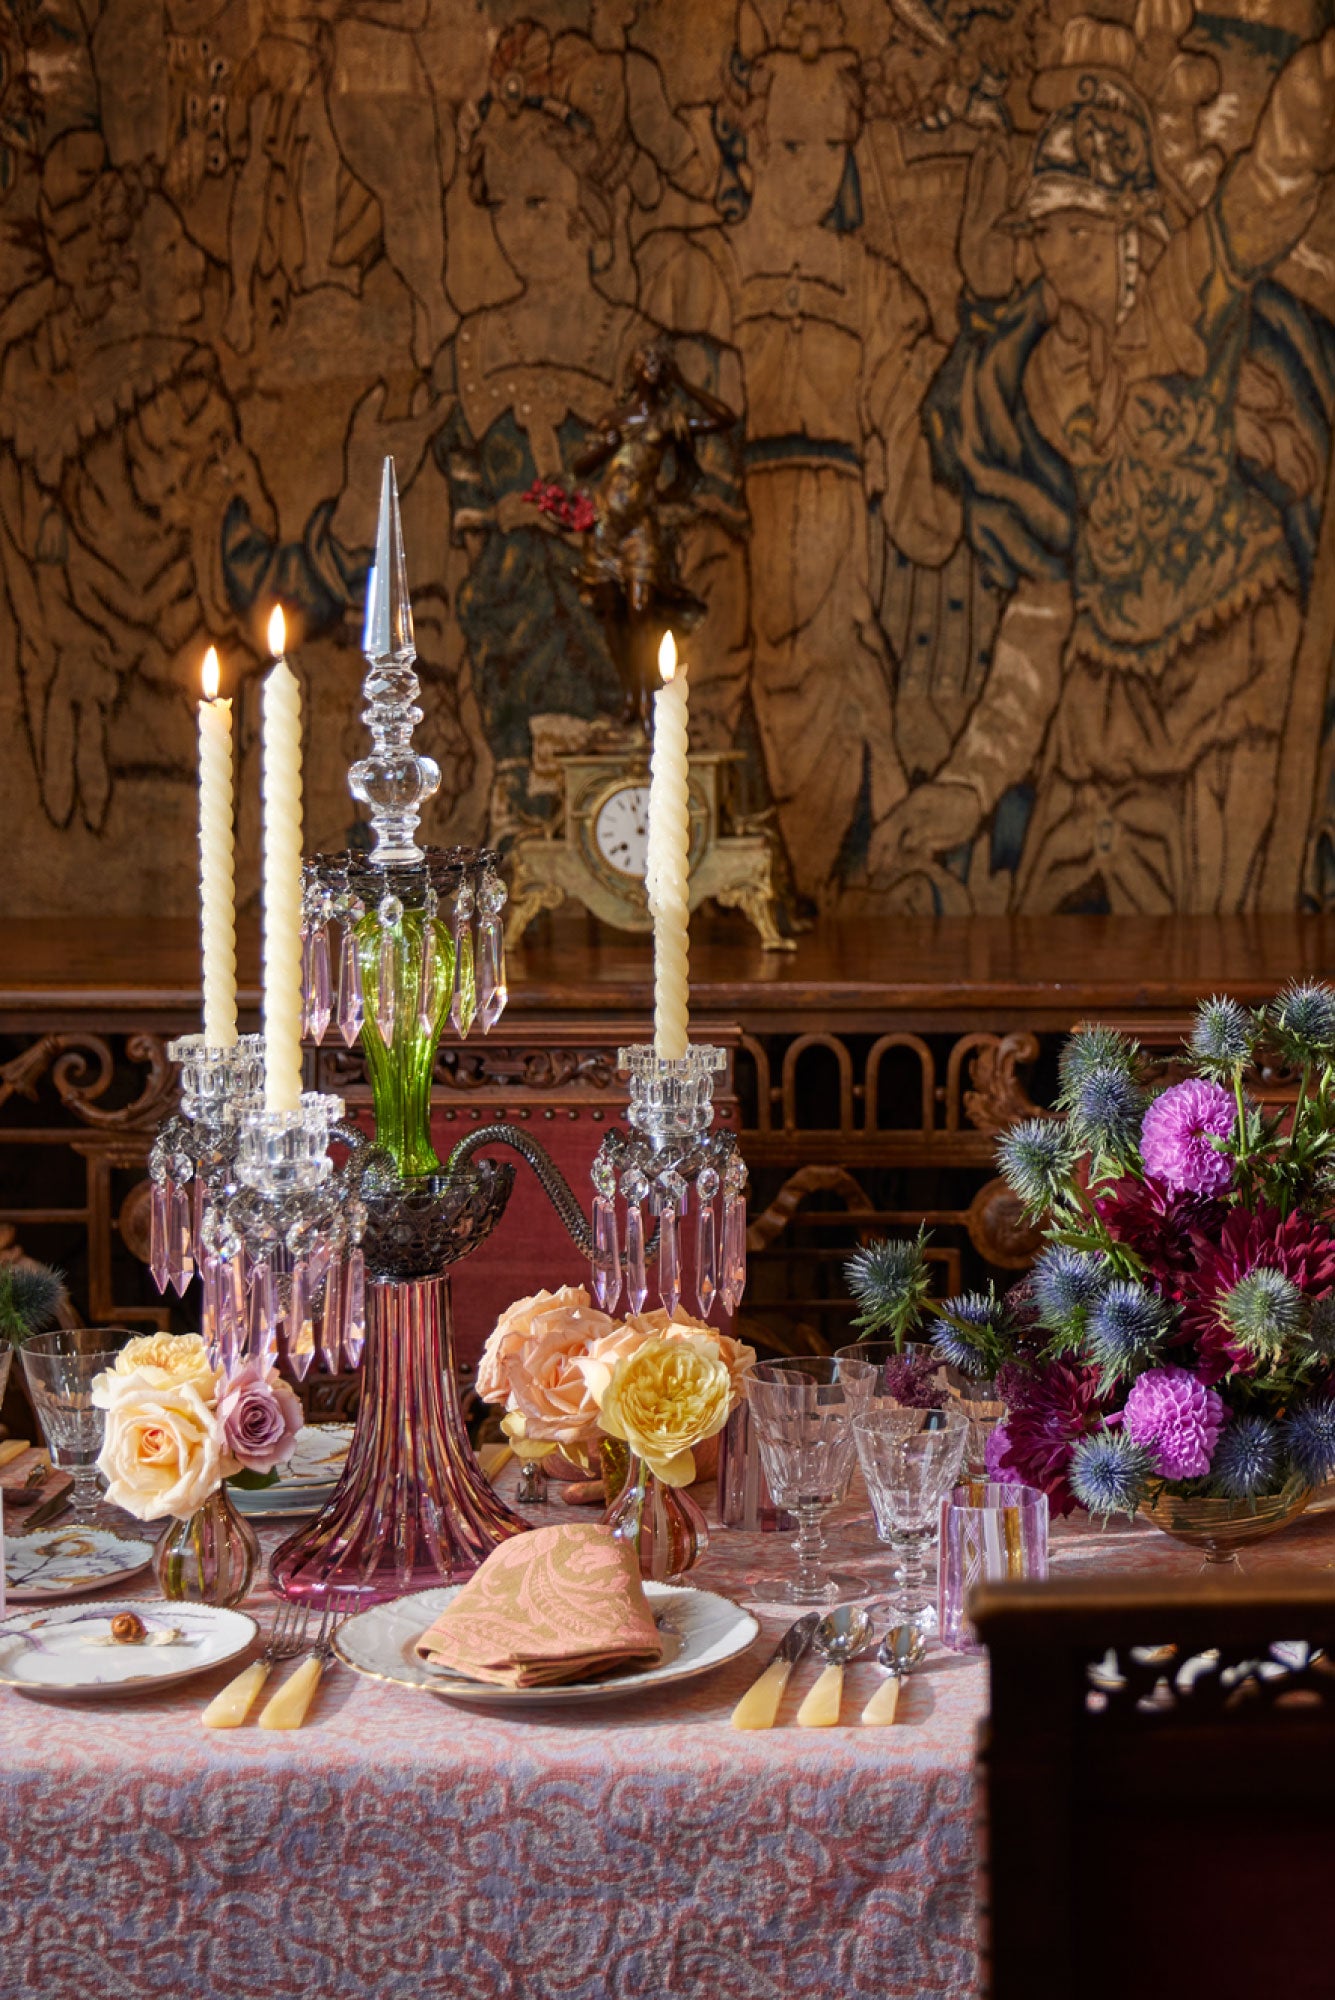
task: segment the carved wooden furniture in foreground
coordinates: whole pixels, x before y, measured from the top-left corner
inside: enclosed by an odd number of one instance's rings
[[[1244,2000],[1271,1992],[1292,2000],[1327,2000],[1332,1988],[1326,1909],[1335,1862],[1335,1586],[1328,1577],[1270,1572],[1263,1581],[1104,1576],[983,1586],[972,1598],[972,1615],[991,1656],[991,1707],[979,1744],[984,1994],[993,2000]]]

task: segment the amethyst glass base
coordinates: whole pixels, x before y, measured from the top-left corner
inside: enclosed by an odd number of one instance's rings
[[[366,1605],[442,1583],[464,1582],[498,1544],[530,1526],[501,1503],[477,1464],[460,1412],[455,1381],[448,1276],[378,1281],[368,1285],[368,1319],[363,1385],[354,1435],[343,1476],[324,1510],[281,1543],[270,1564],[272,1586],[282,1596],[322,1598],[331,1591],[355,1593]]]

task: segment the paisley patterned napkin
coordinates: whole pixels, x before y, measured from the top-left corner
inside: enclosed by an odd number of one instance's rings
[[[662,1644],[644,1593],[634,1551],[598,1523],[564,1523],[516,1536],[494,1551],[417,1644],[416,1650],[430,1665],[453,1670],[469,1678],[512,1687],[535,1687],[591,1678],[618,1669],[653,1665],[662,1655]]]

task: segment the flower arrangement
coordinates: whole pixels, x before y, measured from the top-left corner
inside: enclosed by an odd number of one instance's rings
[[[1027,1119],[1000,1140],[1001,1171],[1030,1216],[1044,1221],[1046,1242],[1029,1277],[1001,1298],[993,1291],[946,1301],[933,1329],[938,1355],[972,1375],[994,1377],[1008,1413],[987,1446],[990,1471],[1045,1489],[1055,1511],[1129,1512],[1164,1495],[1245,1503],[1318,1485],[1335,1468],[1335,988],[1306,982],[1257,1012],[1220,997],[1200,1007],[1187,1047],[1187,1077],[1155,1090],[1140,1047],[1112,1028],[1085,1026],[1068,1041],[1060,1063],[1060,1118]],[[1257,1061],[1294,1075],[1294,1104],[1268,1113],[1247,1100],[1243,1076]]]
[[[671,1316],[659,1309],[616,1321],[592,1305],[585,1288],[567,1286],[516,1301],[501,1317],[484,1347],[476,1387],[482,1400],[506,1405],[502,1428],[520,1458],[541,1458],[558,1451],[587,1465],[603,1436],[619,1439],[667,1485],[685,1486],[695,1478],[694,1451],[721,1430],[744,1393],[744,1378],[756,1359],[752,1348],[679,1311]]]
[[[106,1412],[105,1438],[97,1466],[108,1481],[108,1499],[141,1520],[191,1518],[225,1482],[266,1485],[290,1456],[303,1420],[300,1403],[291,1389],[259,1361],[249,1361],[228,1372],[212,1367],[200,1335],[158,1333],[133,1339],[119,1352],[114,1367],[97,1376],[92,1391],[93,1404]]]

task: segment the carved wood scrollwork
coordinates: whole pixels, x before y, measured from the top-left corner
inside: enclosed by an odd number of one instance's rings
[[[999,1132],[1018,1119],[1045,1115],[1029,1094],[1021,1072],[1031,1067],[1039,1055],[1039,1039],[1034,1033],[1024,1030],[997,1037],[991,1035],[968,1037],[952,1051],[951,1066],[954,1073],[957,1060],[968,1053],[968,1085],[962,1099],[965,1116],[976,1129],[988,1133]]]
[[[147,1070],[140,1093],[127,1104],[108,1107],[99,1102],[112,1086],[117,1074],[117,1062],[104,1036],[82,1032],[45,1034],[0,1069],[0,1107],[16,1094],[36,1103],[41,1082],[48,1073],[62,1104],[84,1125],[113,1132],[155,1127],[168,1109],[175,1090],[176,1068],[168,1059],[162,1036],[139,1032],[126,1038],[125,1055],[131,1065]]]

